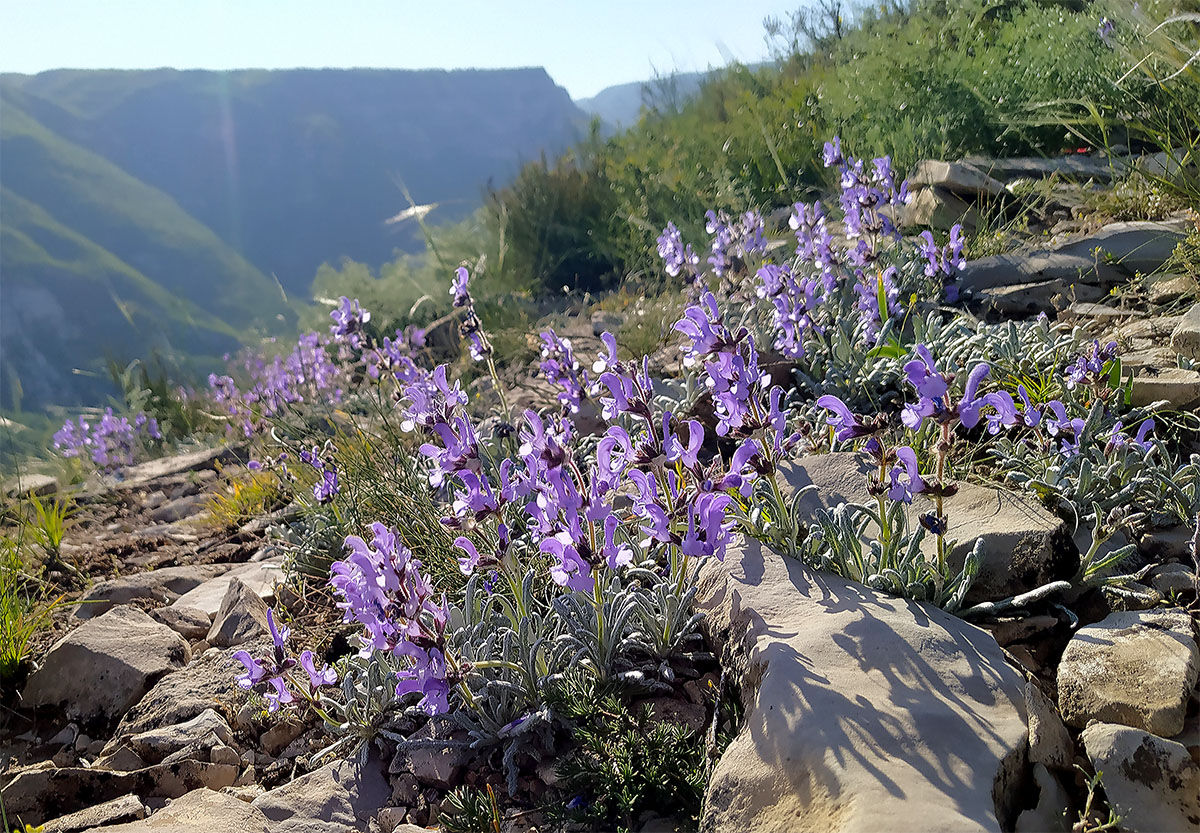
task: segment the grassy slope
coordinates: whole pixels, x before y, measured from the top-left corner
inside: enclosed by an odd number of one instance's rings
[[[149,353],[215,355],[236,347],[240,333],[222,320],[177,297],[105,249],[61,223],[37,205],[6,189],[1,189],[0,258],[4,358],[0,366],[0,390],[7,405],[21,401],[26,406],[57,402],[97,400],[109,389],[103,361],[110,357],[120,360]]]
[[[131,177],[106,160],[56,135],[16,106],[21,93],[6,91],[1,101],[0,148],[4,162],[3,189],[0,193],[0,271],[3,275],[3,362],[0,368],[0,404],[34,407],[52,403],[95,402],[108,391],[107,375],[99,371],[106,357],[123,360],[156,352],[172,355],[215,355],[235,347],[241,334],[272,328],[276,314],[287,311],[275,284],[179,207],[173,199]]]
[[[164,288],[241,328],[267,320],[283,308],[283,299],[273,282],[182,209],[171,197],[133,178],[107,160],[54,134],[17,107],[12,95],[0,99],[4,115],[0,129],[0,148],[4,161],[5,188],[41,206],[59,222],[107,250]]]

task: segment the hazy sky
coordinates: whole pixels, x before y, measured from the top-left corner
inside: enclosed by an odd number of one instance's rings
[[[55,68],[212,68],[368,67],[427,68],[542,66],[576,98],[589,97],[608,85],[649,79],[655,71],[700,70],[736,59],[752,63],[766,55],[762,21],[767,15],[781,15],[801,4],[801,0],[518,0],[444,0],[119,0],[0,0],[0,71],[30,73]]]

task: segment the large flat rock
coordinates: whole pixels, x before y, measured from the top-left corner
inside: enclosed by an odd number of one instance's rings
[[[1195,831],[1200,829],[1200,768],[1183,745],[1133,728],[1107,723],[1094,723],[1082,733],[1083,745],[1094,768],[1102,773],[1104,790],[1110,805],[1121,817],[1119,829],[1133,833],[1158,833],[1162,831]]]
[[[1123,282],[1136,273],[1148,273],[1161,268],[1185,234],[1186,226],[1182,221],[1149,222],[1150,221],[1111,223],[1096,232],[1052,248],[1009,252],[968,262],[960,275],[960,286],[986,305],[990,303],[995,295],[1012,286],[1039,287],[1046,298],[1059,287],[1095,287],[1105,290]],[[1098,300],[1093,297],[1079,296],[1080,300]]]
[[[62,706],[68,716],[84,723],[110,724],[120,718],[132,707],[164,676],[185,666],[191,658],[190,646],[174,630],[154,620],[139,609],[122,606],[85,622],[53,645],[39,668],[31,676],[22,694],[23,705],[31,707]]]
[[[250,804],[232,796],[209,789],[196,789],[180,797],[161,810],[142,821],[102,828],[98,833],[273,833],[273,829],[264,815]]]
[[[235,578],[263,600],[273,600],[275,585],[284,581],[282,557],[264,561],[242,564],[215,578],[210,579],[188,591],[174,601],[173,606],[198,609],[212,617],[217,614],[232,582]]]
[[[1200,673],[1200,658],[1189,614],[1178,609],[1114,612],[1098,623],[1080,629],[1068,642],[1058,669],[1059,702],[1065,722],[1081,729],[1094,721],[1121,724],[1170,738],[1183,730],[1188,699]]]
[[[960,482],[958,492],[943,502],[949,522],[947,537],[958,542],[949,555],[950,563],[959,570],[979,537],[984,540],[980,572],[967,596],[967,603],[998,599],[1025,592],[1048,582],[1071,577],[1079,567],[1079,553],[1062,520],[1033,501],[1009,491]],[[832,510],[842,503],[874,504],[875,500],[867,491],[867,475],[872,469],[864,455],[852,451],[801,457],[783,467],[782,472],[793,489],[815,484],[818,490],[803,497],[800,507],[805,516],[812,519],[818,509]],[[910,527],[916,529],[918,515],[935,509],[932,500],[918,494],[907,510]],[[928,534],[922,546],[931,558],[936,551],[936,540]],[[872,525],[867,534],[877,534]]]
[[[227,571],[230,566],[223,564],[166,567],[98,582],[83,597],[80,604],[73,610],[73,616],[80,619],[87,619],[101,615],[117,605],[127,604],[137,599],[151,599],[163,602],[169,602]]]
[[[1027,746],[1024,681],[989,634],[937,609],[882,594],[830,575],[815,573],[750,541],[729,551],[723,564],[712,560],[702,568],[697,605],[708,614],[709,632],[727,667],[741,684],[746,713],[742,730],[717,763],[708,790],[702,828],[706,831],[874,831],[889,830],[958,831],[1010,829],[1016,814],[1012,793],[1025,765]]]
[[[388,801],[392,791],[385,775],[386,768],[376,753],[360,763],[357,758],[338,760],[260,796],[251,805],[261,811],[273,824],[275,833],[348,833],[367,829],[368,823]]]

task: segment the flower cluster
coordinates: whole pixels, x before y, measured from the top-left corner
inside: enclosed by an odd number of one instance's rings
[[[926,260],[924,272],[926,276],[939,282],[943,288],[945,300],[949,303],[955,303],[959,297],[957,281],[959,274],[966,264],[963,255],[964,241],[961,224],[953,224],[947,244],[941,248],[936,245],[932,233],[928,231],[921,232],[921,252]]]
[[[139,412],[132,423],[125,417],[115,415],[112,408],[107,408],[95,425],[81,415],[75,421],[69,420],[53,435],[53,445],[64,457],[71,458],[87,455],[98,468],[110,471],[132,464],[141,445],[141,438],[161,440],[162,436],[156,419]]]
[[[248,354],[243,357],[242,365],[249,383],[243,391],[231,376],[211,374],[208,379],[211,394],[215,402],[221,404],[247,437],[253,434],[260,420],[281,414],[289,407],[302,403],[330,399],[337,402],[342,398],[345,381],[343,371],[317,333],[309,333],[300,337],[295,348],[285,356],[276,356],[270,362],[260,355]]]
[[[680,232],[673,222],[668,224],[657,239],[657,251],[664,264],[664,269],[669,276],[676,277],[685,273],[695,281],[698,277],[698,272],[696,268],[699,262],[699,258],[694,252],[690,244],[685,245]]]
[[[339,300],[339,306],[329,314],[334,322],[329,329],[332,337],[335,342],[345,341],[356,349],[362,346],[365,326],[371,319],[370,313],[361,308],[357,299],[351,301],[347,296],[342,296]]]
[[[758,212],[749,211],[732,221],[725,212],[709,210],[706,214],[706,230],[712,237],[708,262],[716,276],[724,277],[739,261],[744,264],[754,255],[765,253],[764,221]]]
[[[474,301],[469,291],[470,274],[467,268],[460,266],[455,272],[450,291],[454,308],[465,310],[465,316],[460,325],[460,333],[467,341],[470,354],[475,361],[485,361],[491,356],[493,349],[484,332],[481,321],[476,313]]]
[[[590,385],[588,372],[582,368],[575,356],[570,339],[560,338],[551,328],[541,333],[542,344],[540,370],[548,382],[561,388],[557,397],[567,411],[573,414],[578,413],[580,405]]]
[[[333,448],[331,442],[327,442],[324,451],[315,446],[310,450],[300,452],[300,459],[315,470],[318,478],[313,488],[313,495],[317,502],[322,505],[332,502],[339,490],[338,474],[336,466],[332,461]]]
[[[273,649],[270,656],[263,658],[253,657],[246,649],[233,652],[232,658],[242,664],[247,670],[237,678],[238,685],[248,690],[261,688],[268,705],[268,711],[274,713],[282,706],[295,702],[297,695],[311,701],[317,698],[319,688],[336,684],[338,677],[335,671],[326,665],[318,670],[313,652],[307,649],[296,659],[288,655],[286,644],[290,636],[290,628],[277,626],[272,610],[267,610],[268,627],[273,641]],[[307,685],[298,682],[292,675],[297,665],[307,674]]]
[[[370,544],[355,535],[345,539],[346,559],[333,563],[330,582],[346,622],[356,622],[364,628],[361,656],[369,656],[376,651],[385,651],[410,660],[411,666],[400,672],[396,690],[397,697],[415,693],[421,694],[419,706],[429,714],[444,713],[449,707],[449,693],[456,680],[447,662],[446,635],[449,613],[445,597],[435,601],[432,585],[421,571],[421,563],[403,543],[395,531],[378,522],[371,525],[373,536]]]

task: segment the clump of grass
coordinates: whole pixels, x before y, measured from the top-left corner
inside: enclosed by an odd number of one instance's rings
[[[1146,220],[1160,220],[1187,207],[1185,202],[1178,194],[1165,190],[1159,182],[1139,172],[1134,172],[1110,187],[1087,192],[1085,199],[1085,214],[1098,223]]]
[[[683,815],[693,826],[698,820],[706,781],[704,737],[682,725],[658,719],[649,706],[634,712],[615,694],[609,694],[587,705],[589,717],[575,729],[576,749],[557,767],[567,802],[563,812],[566,818],[602,829],[635,830],[641,816],[651,812],[661,816]]]
[[[213,496],[208,506],[212,524],[220,528],[232,528],[265,514],[282,505],[286,494],[277,477],[270,472],[250,472],[244,476],[230,481],[225,490]]]
[[[48,625],[55,610],[63,604],[62,596],[47,600],[38,580],[26,572],[19,542],[4,537],[0,542],[0,629],[0,688],[11,691],[26,667],[30,643],[36,634]]]
[[[437,819],[439,826],[450,833],[500,833],[502,821],[495,793],[489,784],[485,789],[462,787],[455,788],[446,795]]]

